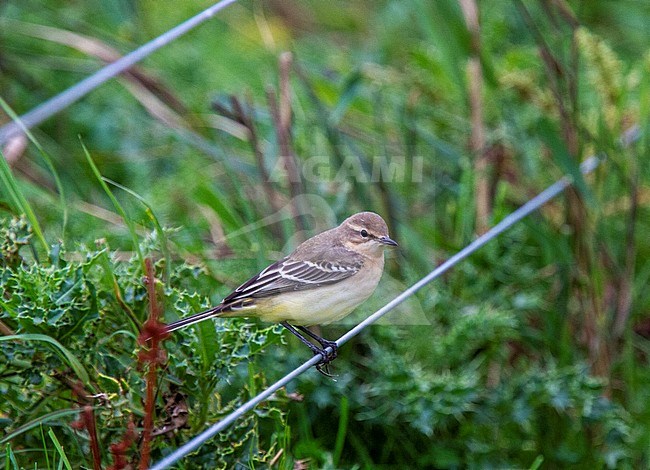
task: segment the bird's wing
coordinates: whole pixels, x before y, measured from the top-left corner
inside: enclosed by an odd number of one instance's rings
[[[339,282],[356,274],[362,268],[362,257],[349,251],[349,256],[342,258],[337,256],[337,261],[323,261],[296,260],[288,257],[271,265],[236,289],[221,302],[224,307],[232,306],[235,310],[239,306],[243,306],[252,299],[267,297],[285,292],[305,290]]]
[[[326,254],[319,252],[312,254],[312,258],[302,260],[289,256],[271,265],[247,281],[232,292],[218,305],[210,309],[176,321],[166,325],[166,331],[171,332],[209,318],[221,315],[225,312],[235,312],[255,306],[255,300],[285,292],[298,291],[336,283],[348,278],[357,273],[363,265],[363,258],[358,254],[342,247],[330,247]]]

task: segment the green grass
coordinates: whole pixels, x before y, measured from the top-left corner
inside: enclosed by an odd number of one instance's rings
[[[386,217],[401,248],[389,258],[380,289],[352,318],[362,319],[475,238],[478,176],[470,146],[470,81],[464,67],[472,51],[458,3],[391,1],[330,6],[316,2],[293,4],[292,15],[263,5],[237,4],[198,30],[146,60],[141,70],[149,80],[111,82],[31,132],[26,153],[0,165],[0,358],[0,438],[7,468],[92,468],[91,437],[80,423],[82,406],[91,406],[97,429],[102,469],[115,462],[109,445],[129,441],[129,427],[142,431],[146,369],[138,361],[138,333],[148,314],[144,261],[154,259],[157,297],[168,322],[219,302],[231,289],[306,238],[359,210],[374,210]],[[502,0],[480,8],[485,143],[492,167],[488,176],[491,226],[565,173],[575,177],[576,193],[563,195],[483,249],[340,350],[331,381],[312,370],[200,448],[178,468],[292,468],[302,461],[316,468],[585,468],[637,468],[647,466],[650,437],[648,312],[650,275],[648,229],[650,74],[646,49],[648,8],[641,4],[600,1],[571,6],[582,29],[574,30],[567,16],[544,3],[524,4]],[[154,428],[170,428],[151,441],[154,462],[184,443],[309,357],[308,351],[274,325],[237,319],[206,322],[178,333],[165,343],[167,362],[158,374]],[[151,1],[70,7],[30,0],[3,6],[0,94],[8,120],[82,78],[102,64],[82,51],[30,35],[29,22],[79,32],[125,53],[193,13],[200,7],[185,1],[170,13]],[[302,177],[303,194],[296,198],[278,160],[280,149],[266,89],[277,89],[279,53],[293,50],[291,142]],[[212,110],[213,101],[232,111],[231,92],[243,103],[257,133],[256,157],[242,124]],[[602,167],[584,180],[575,172],[580,159],[593,154],[604,155]],[[641,127],[641,140],[624,149],[618,138],[633,123]],[[182,131],[157,118],[143,103],[153,103],[183,124]],[[349,325],[331,325],[322,330],[331,339],[346,331]],[[126,461],[139,460],[137,440],[126,448]],[[553,54],[556,67],[545,67],[538,48]],[[291,214],[301,209],[306,230]]]

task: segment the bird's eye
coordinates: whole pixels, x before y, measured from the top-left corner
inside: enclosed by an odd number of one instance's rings
[[[363,238],[367,238],[368,236],[368,232],[364,229],[363,228],[360,232],[360,234]]]

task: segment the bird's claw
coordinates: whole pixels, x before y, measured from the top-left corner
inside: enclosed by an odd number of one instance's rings
[[[322,345],[324,348],[313,352],[317,355],[321,355],[322,358],[320,362],[316,365],[316,369],[322,374],[331,378],[335,376],[330,373],[329,369],[329,365],[337,356],[337,345],[334,341],[323,340]],[[331,348],[328,352],[327,348]]]
[[[323,375],[329,378],[334,378],[335,376],[334,375],[330,373],[329,367],[329,363],[324,363],[322,362],[316,365],[316,367],[317,371]]]

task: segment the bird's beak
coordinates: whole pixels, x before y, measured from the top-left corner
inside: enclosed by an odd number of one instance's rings
[[[383,237],[379,237],[378,240],[379,242],[385,245],[391,246],[395,246],[395,247],[399,246],[397,242],[390,238],[386,236],[381,236]]]

